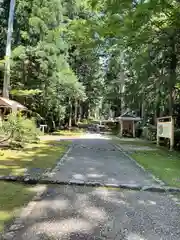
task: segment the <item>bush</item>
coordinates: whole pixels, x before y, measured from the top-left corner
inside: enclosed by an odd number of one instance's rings
[[[143,129],[139,127],[136,129],[136,137],[139,138],[142,136]]]
[[[174,132],[174,145],[176,149],[180,150],[180,129],[176,129]]]
[[[1,135],[8,136],[8,140],[9,140],[11,144],[15,142],[21,144],[19,145],[23,145],[25,143],[29,143],[36,142],[40,139],[38,137],[40,134],[40,130],[36,128],[35,120],[33,119],[27,119],[26,117],[15,114],[9,114],[7,118],[7,121],[3,121],[0,131],[1,131]]]
[[[150,125],[146,127],[143,127],[142,132],[142,137],[148,140],[152,141],[156,140],[157,130],[156,126]]]
[[[175,129],[174,134],[174,149],[179,150],[180,150],[180,129]],[[160,138],[160,144],[169,148],[170,146],[170,139],[166,138]]]
[[[143,128],[142,137],[146,139],[151,141],[155,141],[156,140],[157,130],[156,126],[153,126],[151,125]],[[174,134],[174,148],[178,150],[180,150],[180,129],[175,129]],[[170,140],[167,138],[160,138],[160,144],[164,146],[169,147],[170,145]]]

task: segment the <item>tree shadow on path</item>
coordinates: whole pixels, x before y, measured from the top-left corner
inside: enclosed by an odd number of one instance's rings
[[[180,214],[180,210],[177,205],[164,194],[151,193],[145,192],[125,191],[103,188],[78,187],[72,186],[50,186],[48,190],[44,195],[40,201],[38,201],[30,215],[24,221],[24,228],[18,231],[14,240],[32,240],[51,239],[66,240],[64,239],[75,240],[81,239],[88,240],[98,240],[102,239],[115,240],[125,239],[130,240],[146,240],[172,239],[176,240],[180,239],[180,231],[179,233],[180,223],[179,218]]]

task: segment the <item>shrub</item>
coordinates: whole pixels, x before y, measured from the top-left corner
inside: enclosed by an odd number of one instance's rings
[[[174,132],[174,145],[176,149],[180,150],[180,129],[176,129]]]
[[[153,126],[151,125],[143,128],[142,137],[146,139],[151,141],[155,141],[156,140],[157,130],[156,126]],[[180,150],[180,129],[175,129],[174,134],[174,148],[178,150]],[[164,146],[169,147],[170,145],[170,140],[167,138],[160,138],[160,144]]]
[[[26,117],[15,114],[9,114],[7,118],[7,121],[3,121],[1,128],[1,135],[8,136],[8,140],[9,140],[11,144],[15,142],[17,143],[17,142],[21,145],[23,145],[25,143],[29,143],[36,142],[40,139],[38,137],[40,134],[40,130],[36,128],[35,120],[33,119],[27,119]]]
[[[120,129],[119,124],[114,124],[111,128],[112,134],[114,135],[118,135],[120,133]]]
[[[152,141],[156,140],[157,130],[156,126],[150,125],[146,127],[143,127],[142,133],[142,137],[148,140]]]
[[[136,129],[136,137],[139,138],[142,136],[143,129],[139,127],[137,128]]]

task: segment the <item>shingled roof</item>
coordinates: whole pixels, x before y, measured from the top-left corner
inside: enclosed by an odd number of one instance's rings
[[[127,112],[124,113],[120,116],[115,119],[119,119],[120,121],[120,119],[125,120],[132,120],[139,121],[142,119],[139,117],[137,117],[132,114],[132,113],[127,111]]]
[[[20,104],[20,103],[13,100],[11,100],[6,98],[0,97],[0,107],[13,108],[11,109],[25,110],[27,109],[24,105]]]

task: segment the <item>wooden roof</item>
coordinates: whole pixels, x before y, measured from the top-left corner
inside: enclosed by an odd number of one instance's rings
[[[16,101],[1,97],[0,98],[0,107],[4,107],[9,108],[21,110],[27,110],[27,108],[23,105],[18,102],[16,102]]]
[[[125,113],[115,119],[122,120],[129,120],[132,121],[130,120],[135,121],[139,121],[142,119],[139,117],[137,117],[132,114],[128,112],[125,112]]]

